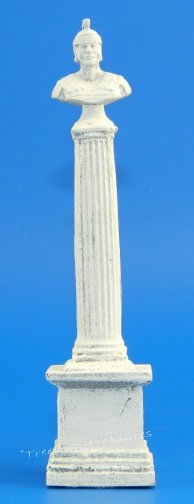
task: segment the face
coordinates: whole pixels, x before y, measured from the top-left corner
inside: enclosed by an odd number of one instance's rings
[[[81,65],[94,66],[99,63],[99,62],[102,58],[101,49],[101,44],[91,43],[87,43],[89,44],[78,44],[76,47],[75,51],[77,60],[80,64]]]

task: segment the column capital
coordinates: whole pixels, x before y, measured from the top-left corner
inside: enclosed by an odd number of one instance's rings
[[[101,127],[95,128],[86,128],[82,130],[75,127],[74,126],[71,130],[72,137],[74,141],[79,140],[91,139],[91,140],[103,138],[102,139],[106,138],[113,139],[114,139],[115,134],[118,130],[119,129],[115,126],[116,127],[99,128]]]

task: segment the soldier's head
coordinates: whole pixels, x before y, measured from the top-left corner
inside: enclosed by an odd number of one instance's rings
[[[82,23],[82,29],[75,37],[73,41],[74,59],[77,62],[82,66],[97,66],[102,59],[102,40],[99,34],[95,31],[90,28],[90,19],[84,19]]]

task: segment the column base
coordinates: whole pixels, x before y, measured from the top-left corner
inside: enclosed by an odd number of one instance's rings
[[[104,361],[119,361],[123,360],[128,361],[127,353],[127,349],[122,338],[120,338],[119,342],[109,341],[102,341],[95,342],[97,341],[87,343],[85,340],[84,343],[80,342],[78,337],[75,343],[73,350],[72,356],[74,361],[78,362],[89,361],[93,362]]]
[[[155,485],[155,476],[153,464],[153,458],[148,449],[145,441],[141,450],[129,449],[106,449],[78,450],[74,448],[68,449],[62,449],[56,440],[54,450],[50,455],[47,470],[46,482],[48,486],[79,487],[143,487]]]

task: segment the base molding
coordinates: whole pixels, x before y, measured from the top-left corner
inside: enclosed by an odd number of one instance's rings
[[[84,362],[94,362],[95,364],[99,362],[110,362],[115,361],[115,362],[119,361],[122,363],[128,361],[127,352],[127,348],[124,343],[122,336],[115,342],[110,339],[110,341],[97,341],[87,343],[87,341],[82,342],[78,337],[73,348],[72,358],[75,363]]]
[[[48,486],[87,487],[128,487],[135,486],[142,487],[155,485],[155,475],[152,455],[148,449],[146,441],[142,441],[142,448],[138,450],[125,448],[116,452],[110,449],[83,449],[79,450],[74,448],[69,447],[64,449],[59,445],[57,440],[55,446],[50,455],[47,467],[47,473],[46,482]]]

